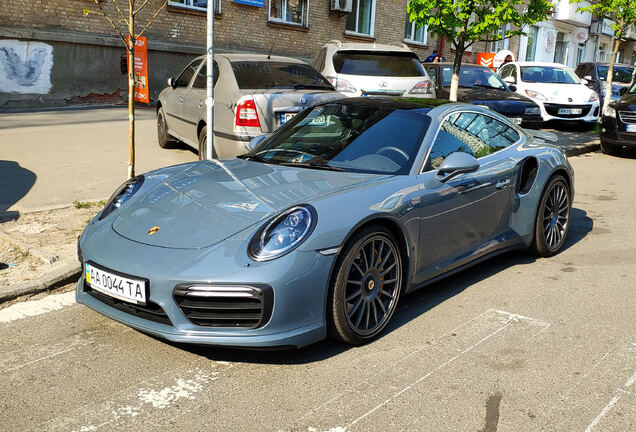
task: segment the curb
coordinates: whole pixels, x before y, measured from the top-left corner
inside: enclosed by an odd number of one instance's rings
[[[565,150],[565,153],[567,157],[572,157],[591,152],[595,152],[599,150],[600,150],[600,144],[589,144],[591,145],[587,145],[570,149]]]
[[[44,274],[39,280],[27,281],[16,284],[9,289],[0,293],[0,304],[9,301],[21,296],[41,293],[53,288],[64,285],[77,279],[81,273],[81,268],[79,263],[72,262],[59,267]]]

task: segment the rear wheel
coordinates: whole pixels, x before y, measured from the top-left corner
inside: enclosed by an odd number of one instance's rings
[[[402,283],[402,258],[397,241],[391,232],[382,226],[371,226],[355,234],[341,252],[337,262],[335,278],[331,285],[327,312],[329,336],[350,344],[358,345],[368,342],[377,336],[386,326],[396,309]]]
[[[157,131],[158,143],[161,148],[170,148],[176,145],[177,141],[168,134],[167,124],[165,118],[165,113],[163,107],[159,107],[157,114]]]
[[[615,145],[601,139],[600,143],[600,147],[602,152],[609,155],[616,155],[620,152],[621,148],[619,146]]]
[[[203,160],[206,159],[207,149],[208,144],[207,135],[207,126],[204,126],[201,131],[199,135],[199,160]],[[216,148],[215,150],[214,148],[213,154],[213,158],[217,158]]]
[[[536,218],[533,251],[540,256],[546,257],[554,255],[563,247],[569,227],[571,206],[570,197],[570,190],[565,178],[561,175],[557,175],[550,180],[540,200]]]

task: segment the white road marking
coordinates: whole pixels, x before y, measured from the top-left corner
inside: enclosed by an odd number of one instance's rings
[[[591,432],[594,428],[599,422],[614,406],[624,394],[631,394],[628,390],[636,381],[636,371],[631,376],[620,389],[617,389],[616,394],[607,404],[600,412],[593,421],[589,424],[585,430],[585,432]]]
[[[165,408],[171,404],[182,398],[191,400],[196,399],[194,395],[202,390],[203,385],[216,378],[217,372],[212,372],[211,375],[204,372],[199,372],[191,379],[175,378],[175,385],[156,390],[152,389],[139,389],[138,395],[141,402],[150,404],[155,408]]]
[[[7,323],[25,318],[39,315],[60,309],[75,304],[75,291],[65,293],[49,295],[41,299],[28,301],[14,304],[6,308],[0,310],[0,323]]]

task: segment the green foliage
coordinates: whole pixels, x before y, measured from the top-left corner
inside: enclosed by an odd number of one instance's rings
[[[96,202],[86,202],[75,200],[73,203],[74,207],[78,209],[86,208],[90,208],[95,206],[99,207],[103,207],[104,206],[106,202],[105,200],[101,200]]]
[[[525,33],[520,29],[525,25],[532,24],[545,20],[553,7],[549,0],[410,0],[407,9],[409,20],[416,23],[417,28],[425,24],[431,33],[449,38],[461,51],[476,41],[483,40],[497,40],[503,37],[496,32],[507,23],[517,28],[506,31],[505,38]]]
[[[615,23],[611,26],[616,35],[620,37],[630,25],[636,24],[636,1],[632,0],[596,0],[592,5],[579,7],[576,10],[583,12],[589,12],[599,16],[611,16]],[[570,0],[570,3],[577,4],[581,3],[580,0]]]

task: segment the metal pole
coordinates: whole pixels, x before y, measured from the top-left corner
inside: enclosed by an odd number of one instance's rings
[[[213,73],[214,69],[213,65],[214,49],[214,4],[216,0],[208,0],[207,11],[207,58],[206,62],[207,66],[207,87],[206,108],[207,142],[205,159],[212,159],[214,154],[214,91],[213,87],[214,79]]]
[[[593,55],[593,62],[597,62],[597,54],[599,50],[600,42],[600,40],[602,33],[603,24],[604,18],[601,18],[597,25],[597,33],[595,47]]]

